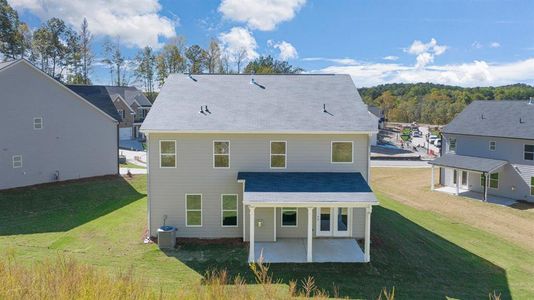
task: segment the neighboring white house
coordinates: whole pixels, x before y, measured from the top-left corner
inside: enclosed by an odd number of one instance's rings
[[[483,194],[486,200],[488,194],[526,201],[534,203],[534,103],[525,101],[475,101],[465,108],[456,118],[443,128],[443,156],[429,163],[440,168],[440,174],[439,183],[444,186],[443,191],[451,191],[458,194],[471,191]],[[436,179],[432,177],[432,190]]]
[[[379,203],[368,185],[370,136],[377,131],[376,123],[367,111],[349,75],[170,75],[141,127],[148,139],[148,215],[150,236],[156,236],[159,227],[165,224],[177,227],[177,236],[192,238],[241,238],[249,243],[249,261],[256,261],[261,254],[270,262],[291,262],[334,261],[367,262],[370,258],[370,222],[372,206]],[[355,242],[361,239],[364,250]]]
[[[368,105],[368,110],[371,115],[374,119],[377,125],[377,129],[383,129],[384,127],[384,116],[383,109],[382,111],[379,107]],[[377,133],[373,133],[371,137],[371,144],[372,146],[376,146],[378,141],[378,131]]]
[[[118,122],[119,118],[110,98],[87,99],[81,96],[41,71],[25,60],[0,63],[0,142],[0,189],[5,189],[57,181],[114,174],[118,174]]]

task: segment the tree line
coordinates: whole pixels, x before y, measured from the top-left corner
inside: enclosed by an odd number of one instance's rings
[[[385,116],[389,121],[402,122],[418,122],[428,124],[447,124],[472,101],[479,100],[527,100],[531,97],[534,97],[534,87],[526,84],[518,84],[496,87],[478,87],[468,88],[428,83],[418,83],[414,84],[387,84],[374,87],[359,89],[362,97],[366,104],[377,106],[384,110]]]
[[[270,56],[262,56],[249,60],[246,49],[239,49],[232,51],[223,51],[218,39],[212,38],[207,48],[196,45],[187,46],[185,38],[180,36],[168,40],[158,52],[149,46],[143,48],[133,57],[126,56],[121,45],[120,38],[104,40],[102,50],[102,58],[97,59],[93,51],[93,36],[90,31],[88,21],[84,18],[78,31],[59,18],[51,18],[32,31],[27,24],[20,20],[17,11],[12,8],[6,0],[0,0],[0,59],[5,60],[24,58],[54,78],[68,84],[92,84],[91,75],[95,63],[104,64],[109,71],[109,84],[119,86],[140,84],[151,100],[155,97],[155,88],[164,84],[167,77],[173,73],[219,73],[228,74],[251,73],[261,74],[272,73],[300,73],[302,69],[291,65],[285,61],[280,61]]]

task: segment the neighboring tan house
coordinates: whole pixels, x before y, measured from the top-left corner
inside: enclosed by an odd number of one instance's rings
[[[534,202],[534,103],[525,101],[475,101],[468,106],[450,123],[443,128],[443,156],[429,163],[440,168],[440,176],[439,183],[444,186],[443,190],[459,194],[473,192],[482,193],[487,201],[487,194],[519,200]]]
[[[119,134],[121,139],[135,139],[144,140],[145,136],[139,130],[152,105],[152,104],[148,99],[143,92],[134,87],[105,86],[107,89],[119,113],[124,120],[119,124],[120,130]]]
[[[84,98],[40,70],[24,59],[8,62],[0,63],[0,129],[0,189],[5,189],[58,181],[114,174],[118,174],[118,122],[120,118],[115,110],[110,98],[94,99]]]
[[[161,225],[177,226],[177,236],[187,238],[241,238],[249,243],[249,261],[256,261],[261,253],[267,262],[368,262],[370,258],[370,223],[372,206],[379,203],[368,185],[369,177],[370,135],[376,132],[376,126],[349,75],[175,75],[168,78],[141,128],[148,140],[148,214],[150,236],[156,236]],[[362,240],[363,252],[355,240]]]

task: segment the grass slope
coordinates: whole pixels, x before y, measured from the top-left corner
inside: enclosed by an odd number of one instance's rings
[[[177,250],[162,252],[154,245],[141,243],[146,229],[146,176],[137,176],[130,180],[115,177],[12,191],[0,192],[0,252],[15,252],[18,261],[27,264],[59,254],[64,254],[112,273],[130,268],[152,282],[156,289],[163,285],[168,291],[190,288],[196,285],[206,271],[216,269],[227,269],[230,275],[242,274],[248,282],[255,282],[246,262],[247,251],[245,247],[232,245],[182,245]],[[493,233],[456,221],[437,213],[411,207],[394,200],[380,191],[378,195],[382,206],[374,208],[372,222],[372,262],[368,264],[303,264],[271,265],[276,280],[283,284],[313,276],[318,286],[333,294],[336,286],[340,296],[375,299],[382,288],[395,286],[398,299],[422,299],[451,297],[467,299],[484,298],[494,289],[502,293],[503,298],[531,298],[534,294],[532,284],[534,259],[533,250],[506,241]]]

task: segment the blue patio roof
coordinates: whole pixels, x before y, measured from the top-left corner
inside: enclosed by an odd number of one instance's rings
[[[264,193],[371,193],[372,191],[367,182],[359,172],[239,172],[237,179],[246,181],[245,192]]]

